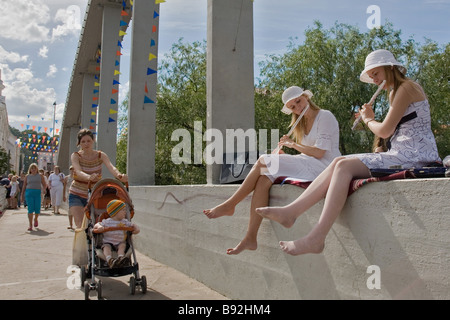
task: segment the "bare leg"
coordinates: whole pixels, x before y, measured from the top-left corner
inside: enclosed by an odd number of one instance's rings
[[[290,204],[283,207],[266,207],[257,208],[255,212],[264,217],[277,222],[288,228],[292,227],[298,217],[307,210],[319,201],[324,198],[328,190],[333,172],[337,162],[342,158],[336,158],[311,184],[299,197]]]
[[[263,206],[267,206],[269,203],[269,191],[272,185],[272,181],[266,176],[262,174],[258,180],[255,187],[252,198],[250,213],[250,218],[247,232],[244,238],[235,248],[231,248],[227,250],[227,254],[233,255],[238,254],[244,250],[257,250],[257,234],[263,218],[256,213],[256,208]]]
[[[118,256],[124,256],[125,254],[126,244],[125,242],[121,242],[118,246]]]
[[[80,206],[73,206],[68,209],[73,217],[75,224],[77,228],[81,228],[84,215],[84,207]]]
[[[266,167],[261,158],[259,158],[252,168],[252,169],[238,189],[229,199],[217,206],[211,209],[204,210],[203,212],[209,219],[216,218],[223,216],[231,216],[234,214],[235,206],[240,202],[255,189],[256,184],[258,180],[261,175],[261,170],[264,170]]]
[[[29,227],[28,231],[29,230],[32,230],[33,214],[34,213],[28,213]]]
[[[325,201],[322,213],[317,224],[307,236],[294,241],[280,241],[280,246],[282,250],[291,255],[298,255],[308,253],[321,253],[324,247],[325,239],[331,228],[345,204],[348,193],[348,186],[353,178],[366,178],[370,176],[370,172],[366,166],[357,158],[351,158],[338,161],[334,169]]]

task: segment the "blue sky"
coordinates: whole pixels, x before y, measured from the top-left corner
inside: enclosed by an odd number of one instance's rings
[[[1,17],[0,22],[0,67],[4,84],[3,94],[6,98],[10,125],[21,130],[26,129],[26,125],[51,128],[53,120],[53,103],[57,101],[56,114],[56,129],[60,127],[82,21],[88,0],[0,0]],[[283,54],[292,37],[300,45],[304,39],[304,31],[318,19],[327,29],[337,22],[356,26],[363,32],[368,30],[367,21],[373,13],[367,13],[367,8],[371,5],[377,5],[380,9],[381,25],[388,21],[393,23],[395,29],[401,29],[404,40],[410,37],[423,44],[425,36],[441,44],[447,44],[450,40],[450,0],[302,0],[254,0],[254,33],[255,75],[258,76],[258,62],[271,54]],[[159,60],[181,36],[187,42],[206,40],[207,10],[207,0],[166,0],[160,7]],[[129,77],[130,36],[126,36],[123,43],[123,54],[121,64],[121,98],[127,93]]]

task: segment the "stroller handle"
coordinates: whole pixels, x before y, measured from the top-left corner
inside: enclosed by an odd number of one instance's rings
[[[96,234],[112,231],[122,230],[125,231],[134,231],[134,228],[132,227],[126,227],[122,226],[124,227],[103,227],[105,228],[101,231],[97,230],[93,230],[93,233],[98,233]]]

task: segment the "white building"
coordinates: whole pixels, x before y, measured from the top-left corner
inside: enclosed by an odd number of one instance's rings
[[[16,171],[14,172],[19,173],[20,152],[20,148],[16,143],[17,137],[12,135],[9,129],[8,114],[7,115],[6,100],[2,93],[2,92],[5,87],[1,78],[1,68],[0,70],[0,146],[7,152],[9,152],[10,156],[11,171]]]

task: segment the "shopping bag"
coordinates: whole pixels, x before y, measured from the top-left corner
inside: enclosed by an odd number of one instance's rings
[[[75,229],[74,241],[73,243],[72,264],[75,265],[82,266],[88,264],[88,247],[86,234],[85,229],[86,231],[88,220],[84,215],[81,228]]]

